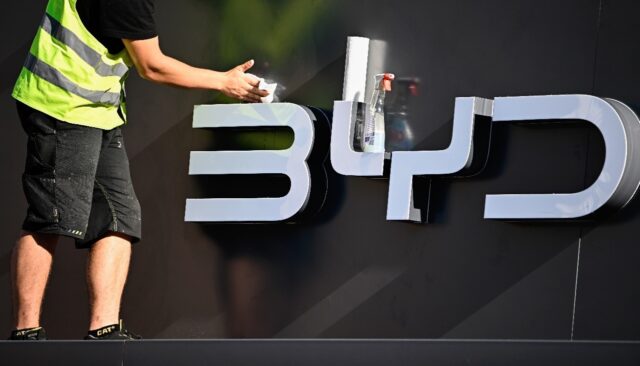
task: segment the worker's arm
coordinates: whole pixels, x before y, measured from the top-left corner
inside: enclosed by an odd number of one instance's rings
[[[158,36],[150,39],[140,40],[123,40],[126,48],[133,61],[140,76],[150,81],[188,88],[207,89],[218,90],[230,97],[246,101],[259,102],[261,97],[267,96],[268,92],[258,89],[259,80],[245,73],[253,64],[253,59],[228,71],[223,72],[193,67],[163,54],[159,46]]]

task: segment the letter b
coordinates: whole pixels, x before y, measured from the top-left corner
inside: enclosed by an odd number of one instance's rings
[[[231,151],[191,151],[189,175],[256,174],[283,174],[288,176],[291,182],[290,192],[283,197],[245,198],[222,198],[186,199],[185,221],[192,222],[266,222],[287,220],[304,209],[310,196],[311,188],[310,172],[306,161],[311,153],[314,141],[314,114],[299,105],[284,103],[272,104],[244,104],[195,106],[193,128],[242,127],[290,127],[294,133],[294,140],[291,147],[285,150]]]

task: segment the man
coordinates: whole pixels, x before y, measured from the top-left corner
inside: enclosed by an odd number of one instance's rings
[[[46,334],[40,323],[40,309],[56,246],[60,236],[73,237],[78,248],[88,248],[87,280],[90,300],[89,331],[85,339],[133,339],[139,337],[126,330],[119,319],[120,300],[127,276],[132,244],[141,239],[141,219],[140,208],[131,183],[128,160],[124,147],[120,126],[126,122],[124,83],[130,66],[134,65],[143,78],[160,83],[184,87],[218,90],[231,97],[250,102],[257,102],[268,93],[257,88],[259,80],[245,73],[253,64],[252,60],[226,72],[195,68],[164,55],[160,49],[153,18],[154,0],[50,0],[44,17],[13,91],[22,125],[28,135],[27,160],[23,181],[23,186],[29,206],[22,233],[14,248],[12,259],[12,291],[15,329],[9,338],[17,340],[46,339]]]

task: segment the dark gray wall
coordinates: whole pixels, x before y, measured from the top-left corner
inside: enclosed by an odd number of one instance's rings
[[[187,176],[189,151],[223,146],[218,135],[190,128],[193,105],[225,101],[214,93],[179,90],[153,85],[133,76],[128,85],[131,124],[124,129],[136,187],[144,211],[144,240],[136,249],[122,314],[131,328],[150,338],[250,337],[640,339],[640,288],[638,284],[640,253],[634,234],[640,220],[638,199],[616,215],[597,222],[549,223],[512,223],[483,220],[484,196],[489,193],[527,193],[576,192],[590,185],[600,171],[604,146],[595,129],[584,123],[532,127],[510,124],[494,128],[489,164],[480,175],[468,179],[444,178],[433,180],[430,224],[420,225],[385,221],[388,181],[338,176],[329,169],[328,203],[317,216],[301,223],[285,225],[207,225],[183,223],[184,199],[224,191],[228,181]],[[255,73],[273,77],[287,87],[284,100],[329,109],[341,95],[346,36],[361,35],[389,42],[389,70],[400,76],[420,77],[422,91],[412,104],[410,126],[415,135],[414,149],[438,149],[448,146],[455,97],[579,93],[616,98],[640,109],[638,12],[640,5],[632,0],[347,1],[281,0],[158,1],[156,16],[164,51],[196,65],[225,69],[252,57],[258,61]],[[0,293],[0,329],[10,329],[8,270],[10,252],[25,211],[20,184],[25,142],[9,93],[43,10],[45,1],[9,2],[0,23],[7,45],[0,50],[0,114],[5,124],[0,156],[5,173],[0,176],[4,208],[0,213]],[[83,272],[85,255],[66,241],[59,249],[45,306],[43,323],[53,338],[78,338],[84,334],[88,314]],[[282,183],[276,178],[251,181],[278,192]],[[249,146],[265,136],[229,136]]]

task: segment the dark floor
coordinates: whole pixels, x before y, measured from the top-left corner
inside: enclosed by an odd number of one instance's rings
[[[358,365],[374,366],[381,365],[492,365],[617,365],[640,365],[640,342],[490,341],[411,340],[147,340],[143,341],[82,341],[0,342],[0,358],[3,365],[91,365],[95,366],[106,365],[122,366],[137,365],[222,365],[226,366],[243,365],[298,365],[302,366],[329,365],[335,366]]]

